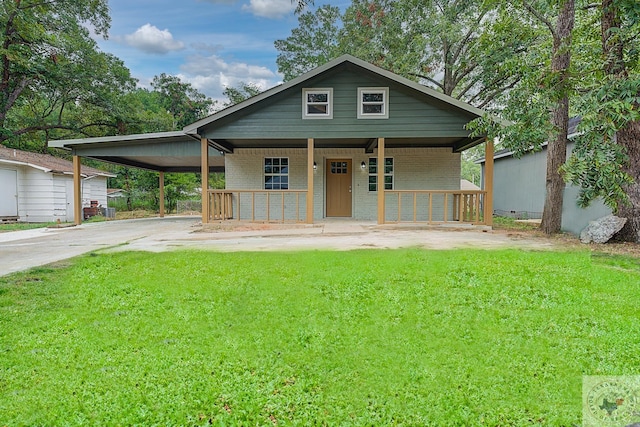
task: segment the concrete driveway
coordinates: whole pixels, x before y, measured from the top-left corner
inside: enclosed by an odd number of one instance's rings
[[[347,250],[362,248],[386,248],[419,247],[431,249],[482,248],[490,249],[511,247],[518,248],[553,249],[555,244],[543,239],[527,238],[476,229],[439,229],[411,226],[398,226],[340,220],[311,225],[245,224],[213,224],[202,227],[199,217],[189,216],[125,220],[83,224],[76,227],[40,229],[0,233],[0,276],[63,260],[96,250],[111,251],[136,250],[157,252],[184,248],[203,249],[219,251],[309,250],[320,249]]]

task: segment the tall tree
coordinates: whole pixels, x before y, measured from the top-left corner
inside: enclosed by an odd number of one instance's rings
[[[565,168],[568,179],[581,187],[579,202],[584,206],[599,197],[621,217],[628,218],[625,227],[616,237],[621,240],[640,242],[640,149],[638,143],[640,135],[640,52],[637,47],[637,37],[640,32],[640,5],[632,0],[603,0],[600,5],[591,5],[585,21],[585,33],[582,50],[588,52],[586,60],[589,64],[582,76],[584,83],[579,100],[579,113],[582,118],[574,151]],[[600,31],[594,31],[598,19]]]
[[[640,108],[640,78],[636,75],[636,81],[630,81],[625,53],[631,48],[637,49],[638,24],[640,20],[640,9],[637,2],[608,0],[602,0],[602,41],[604,57],[604,70],[607,77],[620,85],[629,89],[631,94],[635,92],[636,100],[630,103],[632,113],[635,109],[635,116],[628,120],[616,134],[616,143],[620,145],[627,157],[627,161],[623,163],[623,171],[630,176],[633,182],[629,182],[623,187],[628,200],[619,200],[617,211],[618,216],[627,218],[627,223],[619,235],[621,239],[627,241],[640,242],[640,120],[637,116]],[[634,37],[629,39],[629,32],[622,20],[626,15],[626,26],[635,26],[635,30],[630,34]],[[635,59],[637,65],[638,55],[637,50]]]
[[[524,0],[524,7],[543,24],[547,27],[551,34],[553,41],[551,59],[551,72],[546,83],[546,88],[550,93],[553,105],[551,115],[552,134],[548,141],[547,152],[546,181],[546,194],[542,219],[541,228],[546,234],[560,233],[562,221],[562,209],[565,184],[560,168],[565,164],[568,139],[569,107],[569,98],[571,89],[570,76],[571,50],[572,36],[575,19],[575,0],[563,0],[559,2],[555,25],[541,10],[543,5],[535,5],[531,2]]]
[[[513,25],[514,18],[494,4],[481,0],[429,0],[354,0],[341,18],[337,8],[322,7],[314,13],[307,12],[300,16],[300,26],[292,31],[292,35],[285,40],[276,41],[279,69],[288,80],[343,53],[348,53],[389,70],[437,89],[446,94],[483,108],[498,102],[498,98],[517,84],[522,73],[517,58],[526,53],[527,42],[533,35],[528,26]]]
[[[118,119],[109,114],[118,103],[118,97],[135,85],[128,71],[117,58],[99,51],[84,23],[89,23],[97,34],[106,36],[110,21],[107,0],[1,0],[0,8],[0,142],[34,132],[47,132],[59,129],[91,135],[92,129],[107,126],[115,130],[119,126]],[[85,115],[80,121],[78,115],[66,114],[74,109],[83,110],[99,110],[101,114]]]
[[[339,43],[342,24],[340,11],[338,7],[326,5],[320,7],[314,12],[307,11],[298,17],[298,27],[293,29],[290,36],[285,39],[276,40],[274,44],[279,53],[276,60],[280,73],[284,74],[284,79],[288,81],[323,64],[340,55]]]
[[[154,77],[151,84],[155,91],[161,95],[160,101],[164,108],[174,116],[175,120],[171,130],[181,129],[186,126],[206,116],[211,113],[214,103],[211,99],[197,90],[189,83],[181,81],[179,77],[163,73]]]
[[[569,104],[573,86],[571,78],[571,53],[573,30],[575,22],[575,0],[515,0],[503,5],[505,11],[518,18],[518,26],[528,26],[535,35],[527,41],[527,51],[518,67],[523,71],[522,78],[503,100],[505,104],[498,106],[497,112],[512,123],[508,126],[500,126],[488,117],[473,122],[469,127],[500,139],[504,146],[512,150],[518,156],[532,150],[539,151],[547,142],[547,167],[545,179],[546,192],[541,229],[548,234],[559,232],[561,228],[563,196],[565,186],[561,169],[566,160],[569,113]]]

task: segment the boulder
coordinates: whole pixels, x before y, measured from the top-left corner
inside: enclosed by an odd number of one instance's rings
[[[623,228],[626,223],[627,219],[618,217],[613,215],[608,215],[606,216],[590,222],[588,226],[583,229],[580,235],[580,239],[582,243],[589,243],[593,242],[602,244],[607,242],[618,232]]]

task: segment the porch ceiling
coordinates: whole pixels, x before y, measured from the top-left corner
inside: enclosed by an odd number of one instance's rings
[[[50,147],[61,148],[72,151],[73,154],[81,157],[95,159],[117,164],[164,172],[201,172],[200,152],[201,148],[199,140],[180,132],[165,132],[163,133],[135,135],[53,141],[49,142]],[[210,172],[224,172],[224,157],[217,148],[209,147],[209,158]]]
[[[455,152],[460,152],[479,144],[483,142],[484,138],[437,137],[439,138],[385,138],[385,147],[389,148],[432,147],[445,147],[450,148]],[[231,152],[236,149],[281,148],[307,148],[307,139],[231,139],[229,140],[212,140],[210,143],[216,148],[222,151]],[[370,154],[377,146],[377,138],[347,138],[345,139],[314,139],[314,144],[315,148],[350,148],[363,149]]]

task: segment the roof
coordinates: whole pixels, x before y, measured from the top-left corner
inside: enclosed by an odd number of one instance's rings
[[[225,121],[232,122],[239,116],[257,107],[251,107],[263,101],[271,102],[284,92],[315,78],[319,78],[344,68],[353,68],[389,81],[393,86],[397,86],[423,99],[428,99],[469,120],[486,115],[484,111],[461,101],[349,55],[344,55],[292,80],[270,89],[242,102],[227,108],[185,127],[182,131],[51,141],[48,146],[71,150],[74,155],[102,160],[124,165],[165,172],[199,172],[201,167],[201,138],[206,138],[209,146],[209,158],[210,172],[224,171],[224,152],[233,152],[233,148],[251,148],[268,140],[272,147],[284,148],[307,147],[307,137],[273,138],[269,139],[262,134],[258,137],[240,137],[233,141],[213,139],[206,132],[205,127],[216,127]],[[484,141],[484,136],[471,136],[466,132],[464,135],[437,135],[432,138],[414,137],[404,138],[400,136],[386,139],[387,147],[422,146],[446,146],[460,152]],[[368,135],[357,135],[359,145],[371,153],[378,140]],[[353,146],[355,139],[333,138],[328,142],[324,142],[332,147]],[[316,137],[316,147],[322,147],[323,141]]]
[[[485,111],[459,100],[439,92],[431,88],[405,78],[350,55],[345,54],[283,84],[276,86],[242,102],[229,107],[187,126],[183,130],[185,133],[195,135],[199,134],[199,129],[213,122],[236,112],[287,90],[293,87],[322,74],[338,66],[346,63],[350,63],[366,70],[443,102],[457,109],[478,117],[486,115]]]
[[[465,179],[461,179],[460,184],[460,189],[463,190],[481,190],[481,188],[473,183]]]
[[[181,131],[99,137],[50,141],[48,146],[70,150],[75,154],[82,156],[129,166],[158,171],[175,172],[200,172],[201,164],[200,155],[201,151],[200,140]],[[210,148],[210,172],[224,172],[224,159],[218,151]]]
[[[73,162],[47,154],[26,151],[10,148],[0,145],[0,164],[4,164],[26,166],[41,170],[46,173],[73,174]],[[110,177],[114,177],[117,175],[84,165],[81,168],[81,174],[86,177],[93,177],[97,176]]]
[[[577,128],[581,120],[581,117],[574,117],[569,119],[568,130],[568,138],[570,139],[578,134]],[[509,149],[502,149],[495,152],[493,156],[494,160],[500,159],[506,157],[510,157],[514,155],[514,151]],[[474,161],[474,163],[479,164],[485,163],[486,157],[481,157]],[[539,147],[546,147],[548,144],[547,140]]]

